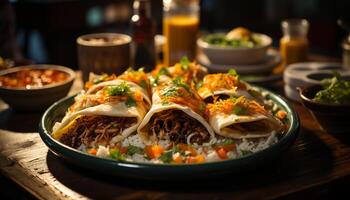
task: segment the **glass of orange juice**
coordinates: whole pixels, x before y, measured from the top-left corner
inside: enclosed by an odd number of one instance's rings
[[[308,21],[304,19],[290,19],[282,21],[281,26],[282,26],[283,36],[280,41],[280,51],[283,61],[284,66],[286,66],[293,63],[305,61],[307,60],[308,47],[309,45],[308,41],[307,36],[309,25]]]
[[[169,66],[173,65],[181,59],[181,57],[186,56],[191,60],[195,60],[196,50],[196,42],[198,33],[199,25],[199,0],[163,0],[163,33],[166,39],[163,50],[164,54],[164,65]]]

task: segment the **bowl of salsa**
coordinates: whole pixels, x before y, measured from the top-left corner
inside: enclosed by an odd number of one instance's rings
[[[0,98],[15,110],[26,111],[38,111],[43,110],[48,107],[56,101],[66,96],[68,93],[73,83],[75,76],[75,72],[72,70],[66,67],[55,65],[30,65],[26,66],[16,67],[0,71]]]
[[[312,85],[298,89],[303,105],[310,110],[314,117],[325,131],[329,133],[350,133],[349,112],[350,114],[350,82],[348,78],[340,77],[340,75],[336,75],[332,78],[323,79],[320,84]]]

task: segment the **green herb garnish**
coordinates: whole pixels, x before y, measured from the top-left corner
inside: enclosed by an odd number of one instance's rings
[[[160,156],[159,159],[165,163],[170,163],[172,161],[173,151],[174,150],[169,150],[171,151],[167,151]]]
[[[190,86],[186,83],[183,81],[181,77],[175,77],[177,78],[173,79],[173,82],[175,86],[184,88],[185,89],[188,91],[190,91]]]
[[[186,56],[185,56],[181,58],[180,63],[182,67],[183,70],[188,70],[189,68],[190,61],[189,60]]]
[[[199,106],[199,110],[202,112],[204,112],[206,108],[206,105],[203,103],[202,102]]]
[[[198,81],[200,82],[196,83],[196,88],[197,90],[203,86],[203,81]]]
[[[143,154],[144,153],[144,149],[133,145],[129,145],[127,148],[127,150],[126,154],[131,156],[137,153],[139,154]]]
[[[334,73],[334,77],[329,79],[326,79],[322,80],[322,84],[324,89],[319,91],[315,96],[313,100],[323,103],[330,103],[339,104],[350,103],[350,81],[341,80],[340,74],[338,73]]]
[[[233,69],[229,69],[228,74],[232,76],[238,76],[237,72],[235,72],[237,71]]]
[[[125,160],[125,156],[117,149],[113,150],[110,152],[110,156],[113,160],[114,159],[122,161]]]
[[[171,97],[178,96],[181,94],[178,92],[178,88],[173,86],[169,86],[165,88],[164,89],[161,94],[162,96]]]
[[[103,74],[103,75],[97,77],[99,78],[97,78],[92,81],[94,83],[92,84],[97,84],[104,81],[108,76],[107,74]]]
[[[132,107],[137,105],[135,100],[132,96],[128,96],[127,101],[126,99],[125,105],[128,107]]]
[[[147,82],[145,80],[141,80],[139,84],[142,88],[147,89]]]
[[[232,144],[234,144],[234,140],[230,139],[225,139],[219,143],[216,143],[215,146],[224,146]]]
[[[163,75],[170,76],[170,74],[167,68],[163,67],[158,71],[158,72],[155,77],[152,77],[150,78],[152,86],[157,86],[158,84],[159,77]]]
[[[120,85],[116,86],[107,86],[103,89],[107,92],[108,95],[113,96],[120,96],[128,94],[130,91],[130,89],[127,83],[126,82],[122,82]]]
[[[236,105],[233,109],[233,113],[237,115],[247,115],[248,114],[248,110],[246,108]]]

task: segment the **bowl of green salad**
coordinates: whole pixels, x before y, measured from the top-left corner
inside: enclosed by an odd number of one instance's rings
[[[310,110],[314,117],[325,131],[329,133],[350,133],[350,123],[349,119],[350,111],[350,77],[345,78],[340,76],[339,74],[335,73],[334,77],[322,80],[321,84],[313,85],[301,88],[298,88],[300,97],[304,106]]]
[[[272,40],[269,36],[259,33],[255,33],[247,29],[242,27],[238,27],[225,34],[223,33],[218,33],[210,34],[200,37],[197,41],[198,49],[206,55],[209,61],[214,64],[231,65],[248,65],[261,63],[265,60],[268,48],[271,46]]]

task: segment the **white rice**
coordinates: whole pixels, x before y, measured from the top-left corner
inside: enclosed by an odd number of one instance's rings
[[[254,153],[265,149],[274,144],[278,142],[278,139],[275,132],[272,132],[270,136],[268,137],[257,139],[244,139],[235,141],[236,146],[236,150],[231,151],[227,152],[228,159],[234,159],[243,156],[247,154]],[[203,155],[206,162],[214,162],[222,160],[217,153],[215,149],[210,143],[200,145],[196,144],[192,146],[196,151],[198,155]],[[144,154],[135,153],[134,155],[125,155],[125,160],[131,162],[146,163],[163,164],[162,160],[156,159],[147,159]],[[145,148],[145,144],[137,133],[128,137],[124,139],[121,143],[122,147],[127,147],[131,145],[142,148]],[[96,154],[98,157],[109,158],[109,147],[99,146]],[[166,140],[159,140],[157,144],[165,148],[170,145],[170,141]],[[86,147],[82,144],[78,149],[86,152]],[[225,139],[219,138],[216,141],[216,143],[221,143],[225,141]],[[183,153],[189,155],[192,153],[188,151]],[[177,156],[178,152],[173,154],[173,158]]]

